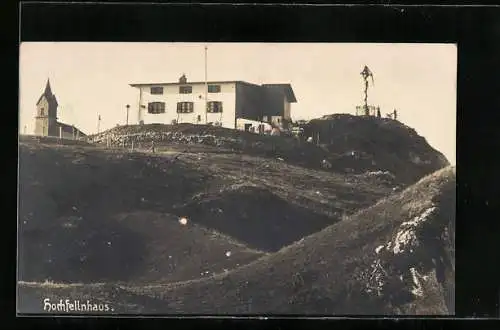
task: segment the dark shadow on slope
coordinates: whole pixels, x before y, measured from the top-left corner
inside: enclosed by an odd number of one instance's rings
[[[168,162],[168,158],[148,157],[124,153],[107,153],[94,149],[48,147],[36,144],[19,146],[19,212],[18,227],[19,279],[27,281],[50,279],[56,281],[75,281],[126,280],[137,275],[142,266],[147,241],[140,235],[116,222],[110,220],[115,213],[146,209],[160,211],[170,210],[172,205],[184,200],[203,187],[206,176],[182,164]]]
[[[96,217],[91,219],[81,220],[70,218],[59,219],[44,228],[36,229],[21,230],[19,246],[19,280],[34,281],[77,282],[86,283],[112,281],[125,281],[137,277],[144,267],[143,259],[147,252],[146,248],[147,242],[144,237],[115,222],[111,222],[107,217]]]
[[[208,176],[179,161],[173,162],[167,157],[146,156],[119,152],[114,153],[94,149],[76,150],[65,148],[61,149],[33,146],[28,147],[21,145],[19,158],[20,220],[27,221],[27,226],[37,226],[39,221],[46,223],[59,216],[83,216],[87,211],[92,218],[96,214],[111,214],[130,210],[143,209],[161,211],[169,210],[171,206],[184,200],[203,187]]]
[[[122,282],[144,283],[165,282],[188,280],[204,277],[250,262],[262,255],[218,234],[193,224],[180,225],[176,216],[147,212],[135,212],[104,218],[97,218],[87,221],[76,218],[58,218],[52,225],[36,230],[23,230],[21,234],[19,268],[20,280],[42,282],[46,280],[65,283]],[[231,256],[226,256],[227,251],[231,252]]]
[[[254,187],[244,186],[230,191],[226,191],[218,196],[192,202],[175,210],[180,215],[185,215],[192,221],[224,233],[245,243],[250,247],[267,251],[275,251],[305,236],[320,230],[336,220],[317,213],[312,210],[296,206],[282,199],[265,189]]]
[[[119,215],[115,217],[116,221],[144,237],[147,247],[147,253],[143,255],[145,265],[138,276],[134,279],[134,283],[161,283],[177,281],[184,281],[204,277],[208,277],[250,262],[260,257],[262,253],[249,249],[232,238],[189,221],[185,224],[180,224],[178,216],[149,212],[136,212]]]

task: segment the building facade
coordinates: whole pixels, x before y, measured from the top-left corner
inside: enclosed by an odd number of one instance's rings
[[[186,123],[197,124],[210,124],[233,129],[239,129],[238,119],[243,119],[273,123],[281,127],[291,121],[291,103],[297,102],[290,84],[258,85],[240,81],[189,82],[183,75],[177,83],[159,83],[129,84],[139,91],[137,106],[137,122],[147,124],[157,123],[166,124]]]
[[[86,134],[81,131],[74,126],[65,124],[58,121],[57,113],[58,103],[55,96],[52,92],[49,79],[43,93],[38,100],[36,104],[37,110],[35,118],[35,135],[42,136],[54,136],[69,139],[76,139],[85,138]]]

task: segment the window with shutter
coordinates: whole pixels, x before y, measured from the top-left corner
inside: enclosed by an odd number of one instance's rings
[[[210,101],[212,102],[208,102],[207,107],[207,112],[210,113],[221,113],[222,111],[222,102],[218,101]]]
[[[152,114],[156,114],[165,113],[165,103],[163,102],[152,102],[148,103],[148,113]]]
[[[180,113],[192,113],[194,110],[194,106],[193,102],[178,102],[177,105],[177,112]]]

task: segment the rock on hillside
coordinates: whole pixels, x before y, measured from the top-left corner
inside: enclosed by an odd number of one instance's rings
[[[211,278],[150,288],[128,288],[133,291],[164,300],[166,304],[163,313],[230,314],[257,313],[343,315],[349,314],[370,315],[414,314],[437,315],[454,313],[454,278],[455,168],[447,167],[421,180],[416,184],[346,219],[281,250],[228,273]]]
[[[424,137],[418,135],[415,130],[395,120],[370,116],[354,116],[346,114],[333,114],[309,121],[304,127],[304,136],[312,136],[316,138],[319,133],[321,146],[331,154],[333,169],[347,169],[356,173],[381,170],[392,172],[401,182],[412,183],[424,176],[449,165],[448,161],[443,155],[428,144]]]

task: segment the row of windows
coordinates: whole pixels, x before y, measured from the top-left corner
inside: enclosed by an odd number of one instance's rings
[[[156,114],[165,113],[165,102],[149,102],[148,105],[148,113],[152,114]],[[177,113],[190,113],[194,112],[194,102],[177,102]],[[218,101],[212,101],[207,103],[207,113],[222,113],[222,102]]]
[[[221,91],[221,86],[219,85],[208,85],[208,93],[220,93]],[[182,94],[191,94],[192,92],[192,86],[179,86],[179,93]],[[150,94],[156,95],[160,95],[164,93],[163,87],[151,87],[150,90]]]

